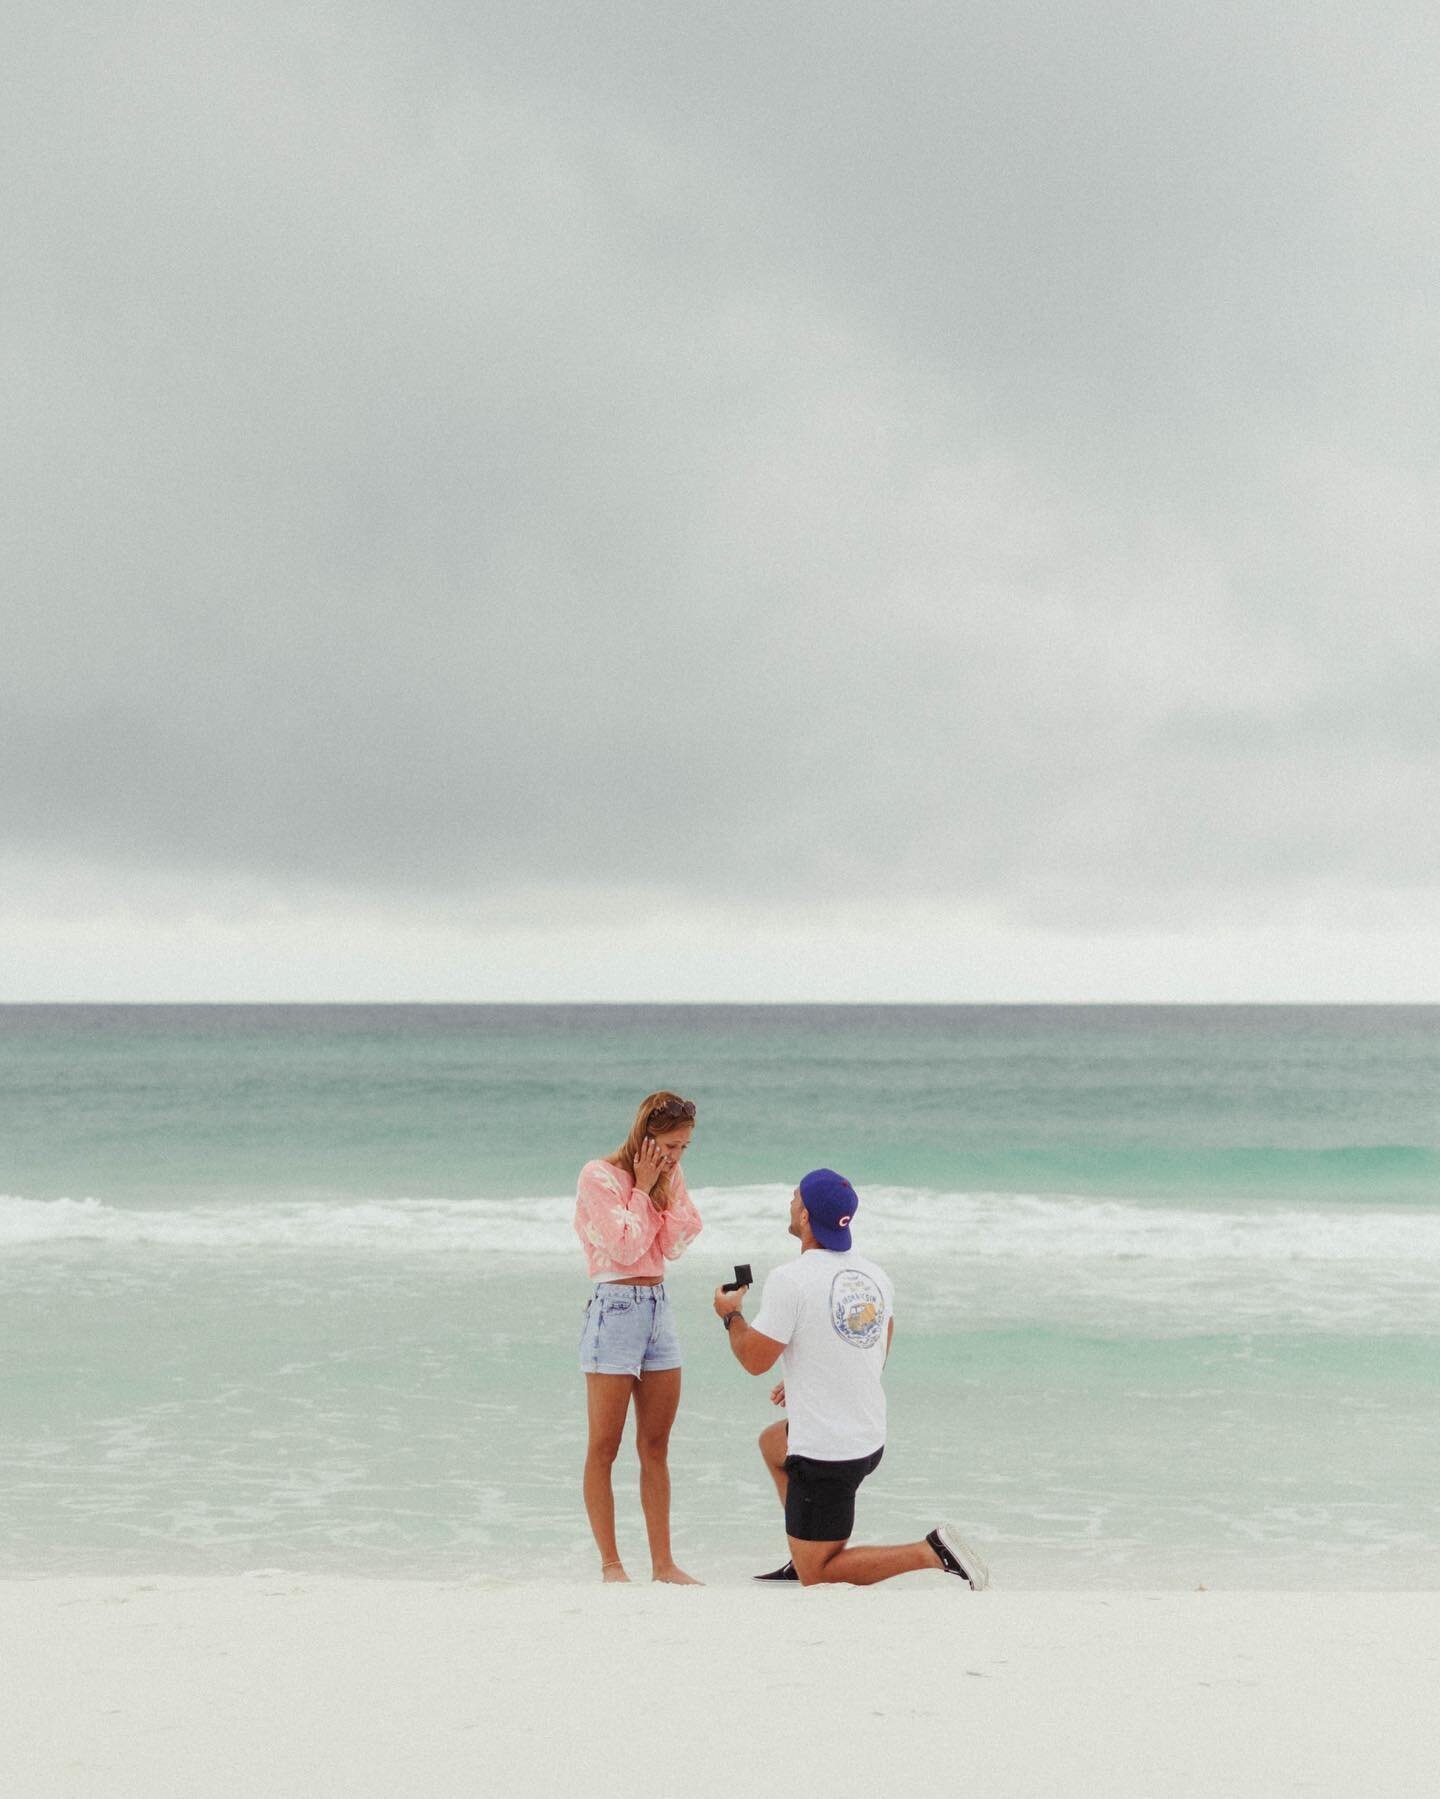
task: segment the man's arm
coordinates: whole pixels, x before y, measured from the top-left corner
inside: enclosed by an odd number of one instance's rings
[[[740,1308],[748,1288],[742,1288],[729,1293],[717,1287],[713,1304],[718,1317],[730,1319],[727,1332],[734,1357],[749,1374],[756,1375],[767,1372],[779,1358],[785,1346],[750,1326],[741,1313]]]

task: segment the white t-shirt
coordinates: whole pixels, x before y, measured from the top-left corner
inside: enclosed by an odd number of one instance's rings
[[[878,1264],[857,1253],[816,1249],[805,1251],[767,1276],[753,1328],[785,1346],[783,1357],[789,1452],[815,1459],[842,1461],[866,1457],[885,1444],[886,1408],[881,1378],[893,1309],[893,1285]]]

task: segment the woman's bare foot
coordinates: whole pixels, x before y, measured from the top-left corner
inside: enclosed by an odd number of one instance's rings
[[[602,1579],[606,1584],[619,1583],[629,1583],[629,1577],[620,1561],[602,1563]]]
[[[672,1562],[668,1567],[654,1570],[652,1577],[653,1581],[669,1584],[694,1585],[704,1584],[691,1576]]]

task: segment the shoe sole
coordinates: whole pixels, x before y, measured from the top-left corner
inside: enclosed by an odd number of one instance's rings
[[[943,1545],[959,1566],[962,1578],[966,1579],[973,1590],[980,1591],[988,1587],[990,1578],[988,1567],[984,1561],[959,1535],[952,1526],[943,1525],[936,1527],[933,1534]]]

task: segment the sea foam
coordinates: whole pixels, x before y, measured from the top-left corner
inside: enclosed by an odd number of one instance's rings
[[[866,1246],[878,1255],[1037,1260],[1378,1261],[1440,1265],[1440,1213],[1410,1209],[1383,1210],[1334,1204],[1215,1206],[1108,1199],[873,1188],[864,1193],[860,1227]],[[182,1250],[289,1250],[407,1257],[467,1253],[574,1257],[573,1200],[566,1196],[495,1199],[385,1198],[212,1201],[147,1209],[93,1198],[44,1200],[0,1195],[0,1248],[84,1243]],[[708,1227],[700,1247],[723,1253],[729,1244],[768,1240],[784,1228],[789,1195],[781,1186],[696,1189],[695,1198]]]

